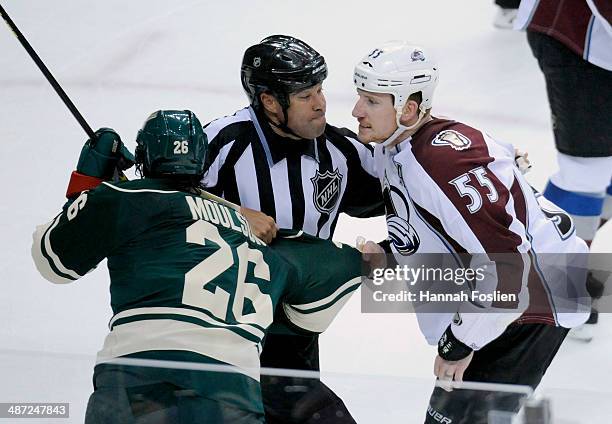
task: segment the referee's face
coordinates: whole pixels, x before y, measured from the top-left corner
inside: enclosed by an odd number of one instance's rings
[[[390,137],[397,128],[396,117],[396,112],[393,106],[393,99],[391,94],[381,93],[375,93],[357,89],[358,95],[358,99],[353,109],[352,114],[359,122],[358,135],[359,140],[364,143],[376,142],[378,143],[383,142]]]
[[[287,111],[287,121],[286,125],[296,134],[301,137],[307,139],[313,139],[323,134],[325,128],[326,122],[325,114],[326,110],[326,101],[322,89],[322,82],[316,85],[307,89],[290,94],[289,99],[289,107]]]

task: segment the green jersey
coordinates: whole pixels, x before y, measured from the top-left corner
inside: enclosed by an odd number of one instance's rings
[[[234,210],[214,201],[174,189],[170,182],[158,179],[144,179],[117,184],[105,182],[95,189],[83,193],[50,222],[36,229],[32,251],[37,268],[44,277],[54,283],[68,283],[80,278],[107,257],[110,276],[111,305],[114,315],[110,323],[110,332],[98,357],[98,364],[120,357],[144,357],[228,364],[237,367],[252,383],[219,378],[213,385],[209,380],[194,384],[206,395],[231,402],[240,393],[245,400],[257,397],[261,343],[279,305],[290,323],[305,331],[322,332],[361,282],[361,261],[359,252],[350,247],[299,233],[281,233],[270,248],[254,236],[245,218]],[[261,410],[260,401],[241,408]]]

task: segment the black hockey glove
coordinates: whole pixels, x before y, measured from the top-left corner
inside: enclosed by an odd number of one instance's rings
[[[466,358],[473,350],[455,337],[451,330],[451,326],[449,325],[444,333],[441,337],[438,343],[438,355],[443,359],[449,361],[457,361]]]

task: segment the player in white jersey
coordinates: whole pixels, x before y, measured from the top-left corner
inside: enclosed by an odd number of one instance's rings
[[[483,282],[477,283],[476,289],[514,293],[518,300],[509,305],[494,301],[478,305],[478,313],[468,313],[476,308],[472,303],[461,304],[456,312],[417,313],[420,328],[430,344],[438,344],[438,353],[433,371],[439,379],[521,384],[536,387],[570,328],[586,321],[588,307],[576,301],[588,302],[583,280],[574,284],[578,294],[568,295],[566,284],[559,284],[565,268],[543,265],[546,254],[554,253],[559,260],[579,262],[587,251],[585,243],[577,237],[570,217],[533,191],[516,165],[514,148],[460,122],[436,118],[431,115],[433,93],[438,81],[438,67],[423,49],[401,42],[392,42],[375,49],[355,65],[354,80],[359,97],[352,113],[359,120],[359,138],[363,143],[375,142],[376,169],[386,198],[387,220],[391,249],[398,263],[417,253],[472,254],[472,267],[475,261],[489,260],[491,265]],[[486,423],[488,406],[484,400],[455,391],[451,393],[435,388],[425,422]],[[518,398],[508,398],[499,407],[518,411]],[[493,254],[510,254],[510,261],[493,261]],[[374,253],[380,248],[370,242],[366,250]]]

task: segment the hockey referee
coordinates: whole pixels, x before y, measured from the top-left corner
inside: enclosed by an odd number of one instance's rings
[[[384,214],[384,208],[380,186],[373,170],[372,148],[357,141],[357,136],[348,130],[334,127],[325,122],[326,100],[322,91],[322,84],[328,73],[324,58],[306,43],[290,36],[273,35],[245,50],[241,68],[241,80],[251,106],[211,122],[204,129],[209,141],[208,155],[205,165],[206,172],[202,181],[207,190],[239,205],[258,236],[269,243],[275,236],[277,229],[293,229],[326,239],[332,238],[339,214],[343,212],[355,217],[370,217]],[[319,380],[261,375],[261,380],[267,423],[355,423],[341,399]],[[290,335],[283,331],[283,317],[278,314],[265,342],[260,364],[266,367],[319,371],[318,337]]]

